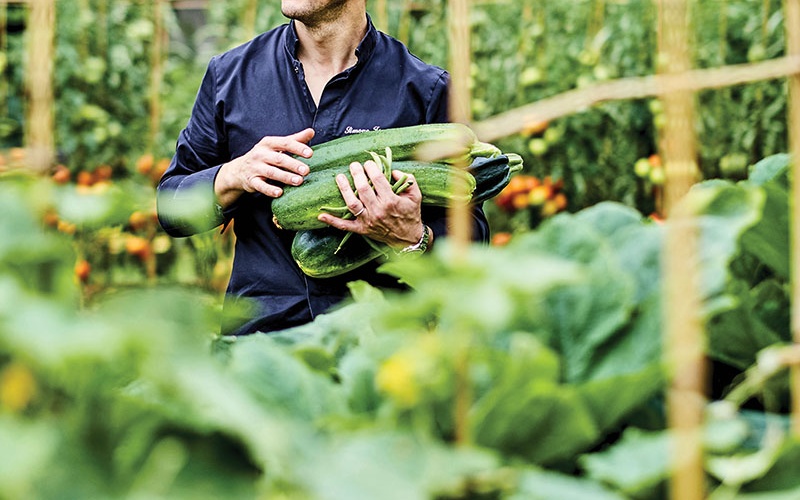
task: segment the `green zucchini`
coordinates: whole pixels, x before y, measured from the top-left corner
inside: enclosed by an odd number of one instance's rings
[[[511,176],[523,168],[523,160],[519,155],[512,153],[508,153],[490,158],[483,157],[475,158],[467,170],[476,180],[476,190],[473,192],[472,203],[479,203],[492,198],[497,195],[509,184]]]
[[[286,186],[282,195],[272,201],[273,222],[280,228],[295,231],[319,228],[328,226],[317,218],[325,207],[341,207],[344,211],[344,200],[335,181],[336,174],[345,173],[352,183],[352,178],[349,173],[349,164],[336,168],[330,168],[311,172],[300,186]],[[466,171],[441,163],[433,163],[414,161],[393,161],[392,169],[412,174],[415,178],[422,193],[422,203],[428,205],[447,206],[453,201],[469,201],[476,184],[475,178]],[[341,212],[334,215],[341,216]],[[460,187],[457,183],[463,183]]]
[[[291,248],[292,256],[299,267],[306,275],[317,278],[329,278],[346,273],[382,256],[388,251],[388,246],[381,250],[380,244],[372,245],[363,237],[350,238],[338,253],[334,253],[346,232],[330,227],[317,229],[298,231],[295,235]]]
[[[458,123],[435,123],[368,131],[345,136],[314,146],[312,158],[298,158],[309,166],[312,171],[339,167],[356,161],[363,162],[370,159],[368,151],[383,152],[386,146],[392,148],[394,160],[413,160],[415,152],[420,144],[436,141],[447,141],[451,144],[465,144],[460,151],[447,158],[439,161],[446,163],[453,163],[459,161],[470,163],[474,156],[487,156],[500,154],[499,150],[491,144],[480,142],[473,131],[466,125]]]

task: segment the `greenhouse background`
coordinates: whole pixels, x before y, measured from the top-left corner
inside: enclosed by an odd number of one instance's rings
[[[384,270],[412,284],[413,292],[396,296],[353,281],[353,301],[300,328],[232,340],[217,335],[222,295],[228,282],[235,238],[230,228],[175,240],[162,232],[155,213],[155,188],[172,155],[210,57],[285,22],[277,2],[261,0],[205,1],[0,0],[0,388],[0,498],[216,498],[367,499],[770,499],[800,498],[800,433],[798,271],[797,167],[791,160],[800,140],[800,0],[562,0],[368,0],[368,11],[375,26],[406,43],[413,54],[453,74],[454,119],[471,125],[481,138],[522,156],[525,166],[499,195],[483,203],[494,235],[489,246],[472,246],[458,238],[417,262],[387,264]]]

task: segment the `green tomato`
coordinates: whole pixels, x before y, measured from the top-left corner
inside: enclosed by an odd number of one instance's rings
[[[537,67],[528,67],[523,70],[520,76],[519,80],[519,84],[525,87],[533,85],[542,81],[543,75],[541,70]]]
[[[577,88],[585,88],[593,84],[593,77],[587,74],[583,74],[578,77],[576,84]]]
[[[746,154],[742,153],[731,153],[724,156],[720,159],[719,166],[722,173],[726,176],[731,176],[744,175],[746,172],[748,164],[748,158]]]
[[[596,64],[599,59],[599,53],[595,50],[590,49],[586,49],[581,51],[578,56],[578,61],[582,64],[588,66],[592,66]]]
[[[102,80],[106,69],[106,64],[104,60],[98,57],[88,57],[84,63],[82,77],[85,82],[92,84],[96,84]]]
[[[766,59],[766,50],[763,44],[759,43],[754,43],[749,49],[747,54],[747,58],[749,62],[755,62],[760,61]]]
[[[545,154],[548,150],[549,146],[546,140],[542,138],[534,138],[529,141],[528,146],[529,151],[536,156],[541,156]]]
[[[545,130],[543,136],[544,140],[549,144],[553,144],[559,141],[563,135],[563,130],[558,127],[550,127]]]
[[[482,99],[476,98],[471,101],[472,110],[473,114],[479,116],[483,115],[487,112],[488,106],[486,102]]]
[[[648,108],[653,115],[657,115],[663,113],[664,110],[663,101],[659,99],[652,99],[648,101]]]
[[[652,168],[649,174],[650,183],[651,181],[655,185],[663,185],[666,180],[665,170],[661,167],[657,168]]]
[[[634,171],[637,176],[641,178],[647,178],[651,172],[651,164],[647,158],[640,158],[635,162],[634,167]]]
[[[593,69],[593,74],[594,78],[598,81],[604,81],[610,79],[612,76],[612,72],[607,66],[601,65],[596,65]]]

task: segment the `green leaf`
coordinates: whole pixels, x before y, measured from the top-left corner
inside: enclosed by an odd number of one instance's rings
[[[595,229],[600,234],[607,237],[613,237],[619,231],[624,228],[641,226],[643,219],[642,214],[635,209],[618,202],[603,201],[580,211],[576,215],[576,219],[584,222]]]
[[[706,181],[693,187],[683,201],[696,216],[696,222],[699,233],[698,246],[698,268],[701,273],[700,292],[702,300],[709,301],[724,295],[730,273],[729,266],[737,254],[741,235],[759,221],[765,198],[763,190],[743,184],[737,185],[719,181]]]
[[[460,494],[470,483],[472,477],[495,469],[498,465],[496,456],[479,449],[449,447],[435,441],[402,433],[361,432],[357,433],[345,433],[331,438],[327,443],[308,454],[308,462],[303,468],[302,482],[313,498],[324,498],[332,500],[349,500],[357,498],[395,500],[425,500],[442,496]]]
[[[633,277],[621,267],[607,239],[598,233],[586,223],[573,216],[561,216],[553,219],[540,230],[521,242],[525,247],[541,251],[547,251],[566,259],[573,259],[584,265],[582,283],[560,287],[544,297],[544,328],[552,338],[552,344],[563,355],[565,379],[572,382],[590,379],[597,359],[605,355],[603,346],[612,340],[629,320],[635,307],[634,300],[635,283]]]
[[[231,350],[229,363],[227,367],[232,375],[248,388],[261,404],[272,412],[304,420],[311,420],[343,412],[345,407],[343,395],[340,388],[330,378],[320,374],[293,356],[285,349],[271,340],[268,335],[257,334],[248,336],[237,341]]]
[[[51,460],[55,454],[60,442],[59,432],[56,427],[43,419],[31,422],[7,415],[0,415],[0,440],[3,444],[3,452],[0,456],[0,496],[8,498],[22,498],[35,496],[34,492],[38,491],[37,482],[47,475],[49,467],[52,467]]]
[[[760,219],[754,226],[745,231],[742,237],[742,249],[751,253],[785,281],[789,281],[790,267],[789,217],[790,211],[788,194],[785,188],[780,187],[773,183],[768,183],[762,186],[765,193],[765,200]]]
[[[599,482],[546,470],[526,469],[521,472],[515,491],[508,496],[508,500],[590,500],[626,500],[627,497],[608,489]]]
[[[604,451],[580,456],[579,462],[590,478],[612,486],[627,494],[637,497],[655,488],[668,477],[672,468],[670,446],[670,435],[665,432],[647,432],[634,428],[629,428],[624,432],[620,441]]]
[[[749,181],[757,185],[762,185],[772,181],[784,182],[787,180],[786,176],[791,165],[791,155],[785,154],[777,154],[764,158],[752,166],[748,178]]]
[[[577,388],[590,410],[598,428],[603,431],[613,428],[625,417],[635,410],[641,407],[663,389],[666,377],[660,365],[653,362],[649,367],[640,370],[604,378],[599,378],[580,384]],[[638,359],[632,356],[628,359]],[[622,386],[626,390],[619,390]]]
[[[505,356],[501,356],[492,363],[497,371],[489,389],[475,403],[470,412],[470,420],[475,441],[481,445],[499,449],[508,454],[522,456],[535,463],[543,464],[566,457],[584,448],[596,439],[598,430],[575,388],[571,386],[558,384],[558,360],[554,353],[530,336],[523,334],[515,334]]]
[[[755,363],[758,352],[767,347],[788,340],[788,329],[783,332],[777,332],[759,318],[766,313],[767,309],[774,298],[769,292],[774,291],[774,282],[766,281],[751,290],[748,284],[740,280],[733,280],[728,288],[729,294],[736,298],[735,307],[722,311],[710,319],[707,324],[708,348],[711,357],[743,370]]]

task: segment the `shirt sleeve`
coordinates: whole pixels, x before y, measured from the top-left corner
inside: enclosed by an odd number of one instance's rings
[[[215,63],[216,59],[212,57],[199,88],[189,121],[178,137],[175,153],[168,168],[160,180],[157,190],[157,210],[160,223],[166,232],[173,236],[187,236],[209,230],[230,219],[235,205],[223,211],[217,202],[214,190],[214,181],[222,163],[228,160],[224,155],[227,150],[224,129],[217,113]]]
[[[429,123],[443,123],[449,121],[449,73],[443,71],[432,89],[431,100],[426,115]],[[447,209],[439,207],[425,207],[422,214],[423,220],[431,229],[435,237],[447,236],[450,226],[447,219]],[[489,224],[483,209],[483,203],[471,206],[472,230],[472,240],[479,242],[488,243],[490,238]]]

